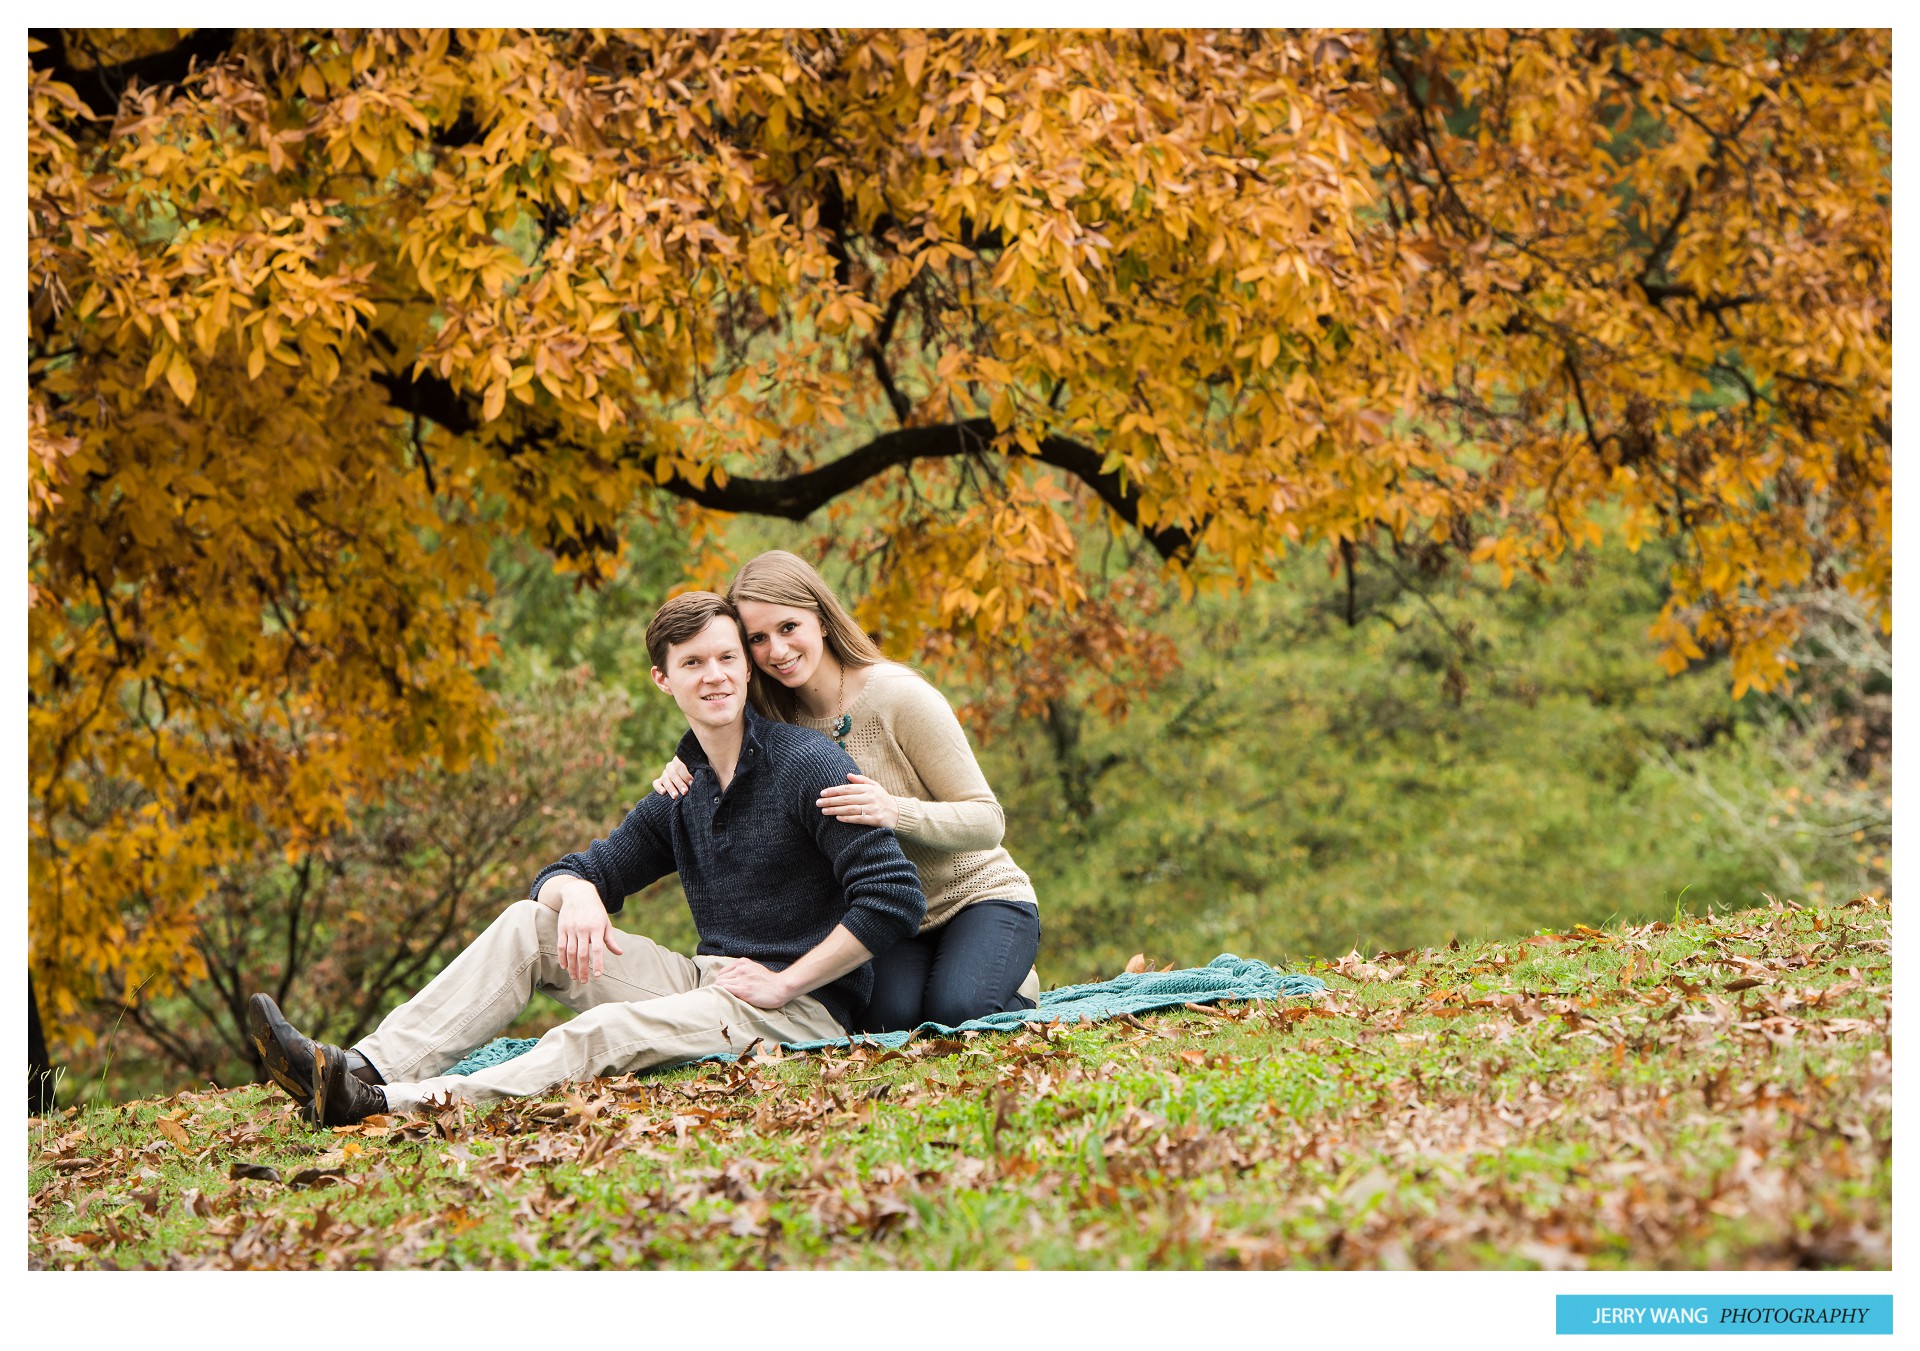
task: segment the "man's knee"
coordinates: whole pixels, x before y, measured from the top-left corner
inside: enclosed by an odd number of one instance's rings
[[[523,898],[509,904],[496,922],[510,922],[524,926],[539,937],[545,947],[554,947],[557,943],[559,914],[552,908],[534,900]],[[624,930],[615,925],[613,930],[622,942],[633,941],[648,943],[654,942],[642,935]]]
[[[557,940],[557,915],[553,910],[530,899],[522,898],[511,903],[496,917],[493,927],[512,935],[520,944],[529,948],[553,947]]]

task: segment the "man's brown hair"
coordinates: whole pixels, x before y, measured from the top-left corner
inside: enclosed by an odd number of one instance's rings
[[[645,643],[652,667],[665,671],[669,646],[686,642],[699,635],[716,617],[724,616],[732,620],[738,631],[740,623],[738,613],[732,604],[720,595],[703,591],[690,591],[671,598],[662,605],[649,623],[645,632]],[[741,632],[743,654],[746,640]]]

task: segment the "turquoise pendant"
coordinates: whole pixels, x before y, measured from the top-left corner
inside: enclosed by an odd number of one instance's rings
[[[852,725],[852,719],[850,713],[843,713],[833,724],[831,734],[843,750],[845,750],[845,739],[850,732]]]

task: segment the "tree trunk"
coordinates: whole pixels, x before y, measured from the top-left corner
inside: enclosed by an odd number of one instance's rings
[[[1124,758],[1118,753],[1107,753],[1096,763],[1090,763],[1081,748],[1082,714],[1066,695],[1047,701],[1045,722],[1056,759],[1056,768],[1068,811],[1078,824],[1084,825],[1090,821],[1096,810],[1092,792],[1100,778]]]
[[[29,1055],[28,1078],[28,1115],[48,1115],[55,1107],[55,1081],[53,1068],[50,1064],[30,970],[28,985],[29,1006],[28,1047]]]

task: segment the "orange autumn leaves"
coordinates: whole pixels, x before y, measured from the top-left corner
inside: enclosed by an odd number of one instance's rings
[[[1716,646],[1730,653],[1734,694],[1779,684],[1798,617],[1774,599],[1799,588],[1845,588],[1890,626],[1890,65],[1884,32],[1718,32],[1647,35],[1453,33],[1389,42],[1383,69],[1410,89],[1404,114],[1388,129],[1390,204],[1427,224],[1408,256],[1435,264],[1422,283],[1428,313],[1418,342],[1424,381],[1458,418],[1457,432],[1499,450],[1481,495],[1502,521],[1475,549],[1507,575],[1548,561],[1616,522],[1630,542],[1670,534],[1682,544],[1671,600],[1655,632],[1674,673]]]
[[[1438,541],[1518,576],[1613,532],[1677,543],[1673,598],[1657,632],[1671,669],[1725,650],[1736,692],[1778,683],[1796,630],[1792,594],[1843,585],[1890,624],[1890,41],[1884,33],[1582,33],[243,30],[169,64],[174,31],[51,34],[28,56],[33,957],[58,1023],[108,985],[188,976],[206,866],[269,823],[318,839],[398,771],[486,750],[486,551],[502,532],[523,533],[590,578],[616,567],[622,521],[636,511],[704,534],[718,510],[825,515],[840,548],[867,563],[861,618],[899,651],[989,678],[1032,709],[1077,661],[1114,676],[1102,706],[1121,711],[1142,589],[1084,554],[1088,524],[1147,541],[1183,587],[1268,577],[1286,549],[1353,540]]]

